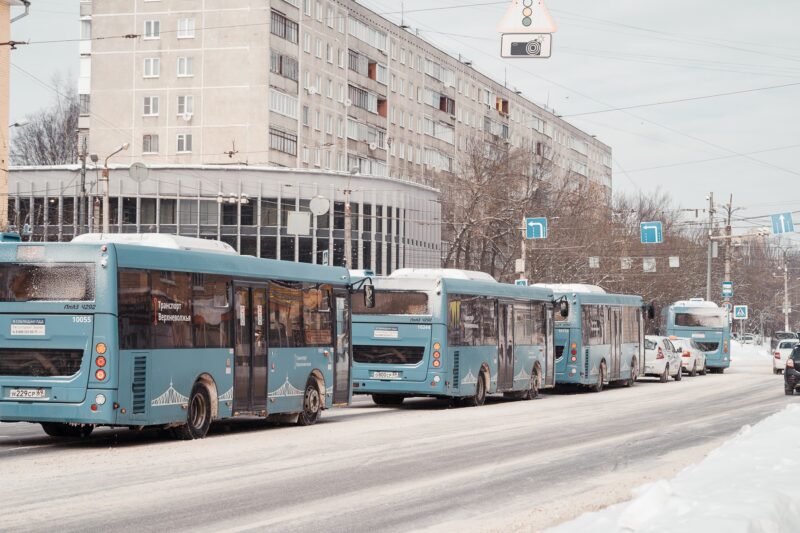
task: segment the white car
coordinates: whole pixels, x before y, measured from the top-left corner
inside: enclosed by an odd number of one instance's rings
[[[791,355],[793,348],[799,343],[797,339],[780,340],[773,351],[773,374],[781,374],[785,369],[787,360]]]
[[[706,362],[706,354],[697,343],[693,339],[674,337],[668,338],[681,356],[681,365],[683,370],[693,377],[698,374],[706,375],[707,371]]]
[[[662,383],[667,382],[671,375],[676,381],[680,381],[682,377],[682,367],[680,354],[676,350],[671,341],[667,337],[653,336],[646,336],[645,341],[645,364],[642,376],[650,376],[659,377]]]

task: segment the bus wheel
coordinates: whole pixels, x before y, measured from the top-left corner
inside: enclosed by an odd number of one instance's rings
[[[320,419],[322,408],[322,400],[315,380],[309,378],[305,391],[303,401],[303,410],[298,417],[297,424],[301,426],[309,426],[314,424]]]
[[[206,386],[197,382],[192,390],[187,411],[187,423],[179,426],[172,429],[173,436],[180,440],[185,440],[202,439],[207,435],[211,422],[211,404],[210,395]]]
[[[474,395],[465,399],[465,406],[476,407],[481,406],[485,403],[486,397],[485,372],[482,370],[479,374],[476,385],[476,391]]]
[[[78,424],[56,423],[41,423],[42,427],[46,434],[53,437],[87,438],[93,431],[95,426],[88,424]]]
[[[606,365],[605,361],[602,361],[599,369],[598,376],[598,380],[596,384],[592,388],[592,392],[602,392],[604,387],[604,383],[606,372]]]
[[[638,361],[634,358],[631,362],[630,376],[626,383],[626,387],[633,387],[638,379]]]
[[[690,376],[692,377],[696,377],[698,373],[697,366],[697,362],[696,359],[690,372]]]
[[[540,380],[539,367],[535,366],[532,372],[530,385],[530,389],[524,393],[523,399],[528,400],[532,400],[536,399],[539,395],[540,385]]]
[[[665,366],[664,372],[660,375],[660,379],[658,380],[662,383],[666,383],[668,381],[669,377],[669,365],[668,362]]]
[[[404,397],[399,395],[377,394],[373,394],[372,397],[373,401],[376,405],[383,406],[399,406],[404,402]]]

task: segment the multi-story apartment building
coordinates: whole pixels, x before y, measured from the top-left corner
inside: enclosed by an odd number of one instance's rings
[[[104,156],[125,142],[132,147],[114,160],[150,164],[241,164],[352,171],[356,167],[362,175],[389,176],[436,186],[439,172],[457,172],[459,157],[476,140],[490,146],[522,148],[551,161],[562,176],[577,183],[597,185],[611,197],[611,148],[533,102],[352,0],[81,0],[82,33],[80,83],[82,133],[89,136],[89,151]]]

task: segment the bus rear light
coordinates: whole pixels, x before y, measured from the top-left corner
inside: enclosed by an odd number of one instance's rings
[[[95,377],[97,381],[102,381],[106,379],[106,372],[102,369],[98,369],[95,374]]]
[[[577,360],[577,358],[574,354],[570,359],[571,362],[576,362]]]
[[[97,411],[98,408],[96,404],[92,404],[90,407],[91,411]]]
[[[106,358],[103,356],[98,356],[95,361],[96,365],[97,366],[101,368],[105,366],[107,362]]]
[[[95,398],[95,402],[96,404],[101,406],[105,404],[106,402],[106,397],[102,394],[97,394]]]
[[[441,353],[438,351],[434,351],[433,354],[434,359],[439,359],[441,357]]]
[[[433,344],[433,349],[436,350],[440,350],[441,348],[441,344],[438,342],[437,342]]]
[[[97,353],[101,355],[102,355],[106,354],[107,348],[106,344],[102,343],[98,343],[95,348]]]
[[[571,351],[571,355],[575,356],[577,355],[577,351],[576,349],[572,349]]]
[[[577,344],[576,343],[572,343],[571,346],[572,350],[576,350],[577,346]]]
[[[432,364],[433,367],[437,368],[441,366],[441,362],[439,359],[435,359]]]
[[[440,376],[437,375],[433,377],[433,382],[438,384],[441,380]]]

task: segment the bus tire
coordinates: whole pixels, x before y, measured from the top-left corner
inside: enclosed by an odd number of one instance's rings
[[[372,399],[375,404],[381,406],[400,406],[403,402],[405,398],[401,395],[379,394],[372,394]]]
[[[45,433],[51,437],[72,438],[87,438],[93,431],[95,426],[90,424],[76,424],[44,422],[41,425]]]
[[[536,399],[539,395],[540,385],[540,370],[538,365],[535,365],[532,372],[530,385],[530,389],[526,391],[523,397],[524,400],[532,400]]]
[[[629,379],[626,382],[626,387],[630,388],[635,385],[638,378],[638,361],[634,357],[631,362],[631,367]]]
[[[210,394],[206,385],[201,383],[195,383],[192,389],[187,410],[187,422],[171,429],[174,438],[181,440],[192,440],[205,438],[210,427],[212,416],[212,410]]]
[[[297,425],[304,426],[314,425],[320,419],[322,408],[322,399],[316,381],[311,377],[307,383],[304,394],[303,401],[303,409],[298,416]]]
[[[662,383],[666,383],[669,379],[670,374],[669,373],[669,365],[668,362],[665,366],[664,372],[660,375],[659,380]]]
[[[605,361],[601,361],[598,373],[598,378],[597,383],[590,389],[594,392],[598,393],[603,391],[606,372],[606,365]]]
[[[478,407],[484,405],[486,398],[486,385],[485,372],[481,369],[476,384],[476,390],[475,395],[465,398],[465,405],[471,407]]]
[[[691,371],[689,375],[692,377],[696,377],[698,373],[697,366],[697,361],[695,360]]]

